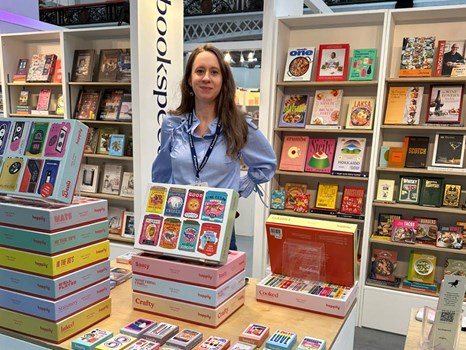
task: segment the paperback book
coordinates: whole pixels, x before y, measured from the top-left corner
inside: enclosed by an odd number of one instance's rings
[[[93,78],[94,65],[95,59],[95,54],[96,54],[94,49],[89,49],[85,50],[75,50],[74,55],[73,66],[72,70],[71,81],[76,82],[91,82]]]
[[[99,120],[109,120],[114,121],[119,119],[120,107],[121,107],[122,99],[124,92],[123,90],[106,90],[103,94],[98,113],[99,113]]]
[[[305,127],[308,105],[309,95],[285,95],[283,98],[282,106],[280,114],[279,123],[279,127],[286,127],[303,128]]]
[[[346,120],[345,129],[372,129],[372,127],[374,116],[375,98],[351,98],[348,103],[348,110]]]
[[[121,49],[101,49],[100,52],[99,65],[98,76],[97,78],[99,82],[112,82],[117,81],[118,65]]]
[[[321,44],[319,47],[318,63],[317,68],[316,81],[343,81],[347,79],[347,75],[349,54],[350,47],[349,44]]]
[[[309,138],[309,142],[307,152],[307,156],[304,171],[308,172],[323,173],[329,173],[331,172],[335,149],[336,143],[336,139]]]
[[[437,76],[462,76],[466,75],[466,63],[464,57],[465,40],[458,40],[454,41],[450,40],[439,40],[438,43],[437,58],[435,66],[434,75]]]
[[[119,164],[106,163],[104,166],[104,170],[102,176],[102,181],[101,192],[103,193],[119,195],[120,191],[121,181],[123,170],[123,166]]]
[[[349,78],[348,80],[373,80],[376,62],[377,50],[376,48],[371,48],[369,49],[356,49],[353,51],[353,55],[350,67]]]
[[[402,77],[428,77],[432,76],[434,60],[435,36],[430,36],[426,37],[407,37],[403,38],[401,56],[399,76]]]
[[[312,69],[315,58],[315,47],[294,47],[289,49],[287,56],[283,81],[310,81],[311,77]]]
[[[86,143],[84,150],[84,154],[85,153],[91,154],[96,153],[99,136],[99,129],[97,128],[89,128]]]
[[[118,60],[118,62],[117,81],[122,82],[131,82],[131,52],[129,48],[126,49],[121,49],[120,52]]]
[[[279,167],[280,170],[297,171],[304,171],[307,152],[309,140],[309,136],[300,136],[286,135],[284,139]]]
[[[130,93],[124,93],[121,99],[120,112],[119,110],[118,120],[121,121],[131,121],[132,119],[132,98]]]
[[[332,167],[332,171],[337,171],[355,173],[361,173],[363,166],[364,157],[366,145],[366,138],[353,138],[339,137],[336,146],[334,159]]]
[[[384,121],[384,124],[401,124],[416,125],[420,123],[420,115],[423,97],[424,87],[420,86],[403,87],[395,86],[390,86],[388,95],[387,104]]]
[[[112,134],[116,134],[120,133],[118,127],[101,127],[103,128],[99,128],[99,134],[96,153],[99,154],[104,154],[108,155],[110,146],[110,138]]]
[[[75,119],[90,120],[95,120],[96,118],[101,96],[101,90],[86,90],[82,89],[79,94],[76,106],[75,113]]]
[[[116,234],[120,235],[121,228],[123,215],[125,208],[121,207],[113,206],[109,206],[108,209],[108,217],[109,233]]]
[[[339,125],[341,103],[342,105],[343,90],[333,89],[335,90],[316,90],[310,123],[312,125]]]
[[[125,142],[126,135],[124,134],[112,134],[110,135],[109,146],[109,150],[108,155],[113,156],[124,156]]]

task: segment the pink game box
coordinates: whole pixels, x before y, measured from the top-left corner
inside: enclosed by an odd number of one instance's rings
[[[163,256],[157,256],[146,253],[141,253],[132,257],[132,267],[133,273],[177,281],[181,281],[184,283],[213,288],[217,288],[235,276],[240,272],[245,269],[246,259],[246,253],[238,251],[229,251],[227,262],[221,266],[210,266],[193,261],[189,262],[175,258]]]

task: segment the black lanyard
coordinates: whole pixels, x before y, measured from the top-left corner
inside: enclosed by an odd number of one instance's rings
[[[192,135],[191,128],[193,124],[193,113],[190,113],[188,120],[188,135],[192,158],[194,168],[196,172],[196,179],[199,180],[199,174],[206,164],[217,141],[221,128],[221,123],[222,122],[218,121],[215,134],[203,159],[200,165],[199,165],[197,156]]]

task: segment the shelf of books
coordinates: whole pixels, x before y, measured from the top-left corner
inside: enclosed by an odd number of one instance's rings
[[[437,7],[433,9],[390,11],[386,37],[387,45],[387,62],[381,74],[385,77],[381,92],[382,100],[374,161],[376,165],[371,193],[372,208],[369,214],[372,225],[368,232],[371,236],[363,250],[361,276],[365,281],[361,311],[361,325],[401,334],[406,334],[411,307],[423,305],[435,306],[438,287],[445,274],[466,275],[466,251],[463,247],[463,232],[466,226],[466,211],[464,207],[464,191],[466,184],[466,172],[464,158],[466,143],[466,131],[464,123],[464,86],[466,82],[466,65],[463,58],[466,39],[459,34],[466,29],[466,22],[459,18],[466,15],[466,7],[449,8]],[[389,319],[396,316],[397,322],[390,322],[376,315],[386,314]]]

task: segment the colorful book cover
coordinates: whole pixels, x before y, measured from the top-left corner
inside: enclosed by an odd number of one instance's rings
[[[51,89],[41,89],[40,91],[36,109],[38,110],[36,111],[48,111],[49,106],[50,102],[51,94]]]
[[[330,173],[332,166],[334,155],[336,143],[336,139],[309,138],[309,142],[307,152],[307,156],[304,171],[308,172],[325,173]]]
[[[417,221],[418,225],[416,231],[416,241],[422,243],[435,244],[437,239],[438,225],[438,219],[433,218],[417,217],[412,218]]]
[[[373,278],[388,281],[395,281],[395,277],[394,272],[396,268],[398,254],[396,250],[389,250],[373,248],[372,253],[371,268],[370,277]]]
[[[427,165],[427,160],[429,141],[429,137],[417,136],[408,136],[404,139],[407,145],[406,149],[406,153],[404,166],[408,168],[425,168]]]
[[[416,232],[418,224],[417,220],[412,220],[394,219],[392,223],[391,241],[395,242],[399,242],[408,243],[414,244],[416,239]]]
[[[334,161],[332,167],[332,171],[337,171],[359,173],[362,171],[364,157],[366,145],[366,138],[355,138],[339,137],[337,141],[335,152]]]
[[[460,203],[461,190],[462,186],[459,184],[454,184],[448,183],[446,184],[445,185],[443,195],[442,206],[449,207],[458,208]]]
[[[375,98],[350,98],[348,105],[348,109],[345,128],[348,129],[372,129],[372,127],[374,116]]]
[[[353,54],[352,61],[350,67],[349,80],[372,80],[374,76],[375,67],[377,54],[377,48],[371,48],[369,49],[354,49]]]
[[[463,249],[463,234],[464,228],[461,226],[442,226],[437,233],[437,239],[436,246],[439,247],[446,248]]]
[[[331,210],[336,208],[336,204],[338,193],[338,184],[319,183],[317,190],[315,208],[323,209],[327,209]]]
[[[321,44],[319,47],[318,64],[317,66],[316,81],[343,81],[347,79],[347,75],[349,55],[350,48],[349,44]]]
[[[296,195],[304,193],[306,193],[307,189],[307,185],[306,184],[294,183],[286,183],[285,186],[285,191],[286,195],[285,200],[285,209],[289,209],[293,210],[296,202]]]
[[[316,90],[310,123],[312,125],[339,125],[341,103],[342,105],[343,90],[333,89],[335,90]]]
[[[365,191],[364,188],[355,187],[349,186],[345,186],[343,190],[341,206],[340,207],[340,212],[349,214],[360,215],[363,213],[363,207],[364,195]]]
[[[391,240],[392,224],[395,219],[400,219],[403,217],[399,214],[384,213],[380,213],[378,219],[378,223],[377,228],[376,230],[372,236],[376,238],[384,239],[385,240]]]
[[[283,143],[281,157],[279,167],[280,170],[297,171],[304,171],[307,152],[309,140],[309,136],[298,136],[286,135]]]
[[[310,81],[311,77],[312,69],[315,58],[315,47],[294,47],[289,49],[287,56],[283,81]]]
[[[405,165],[406,152],[406,148],[404,146],[402,147],[390,147],[388,151],[388,167],[403,168]]]
[[[434,63],[435,36],[431,36],[427,37],[404,37],[402,43],[401,58],[399,76],[402,77],[430,77],[432,74]]]
[[[407,278],[409,281],[425,283],[429,284],[433,284],[435,275],[436,263],[436,257],[435,255],[418,252],[413,251],[410,255],[410,259],[408,267],[408,274]]]
[[[464,86],[462,85],[440,85],[436,86],[431,86],[429,97],[429,107],[427,112],[426,121],[428,123],[450,123],[454,124],[460,122],[461,116],[463,96]]]
[[[466,63],[464,58],[465,40],[458,40],[454,41],[448,40],[439,40],[438,45],[437,56],[434,73],[435,76],[464,76],[466,73]]]
[[[279,121],[279,127],[286,127],[303,128],[305,127],[308,105],[309,95],[284,95],[282,105]]]
[[[406,176],[401,176],[400,179],[398,199],[398,202],[402,203],[415,204],[419,204],[419,198],[421,183],[420,177]]]
[[[424,89],[422,86],[412,87],[408,87],[390,86],[388,95],[387,104],[385,115],[384,124],[402,124],[415,125],[420,123],[420,114]]]
[[[108,155],[113,156],[123,156],[124,154],[125,138],[127,137],[123,134],[112,134],[110,135],[109,146],[109,150]]]

